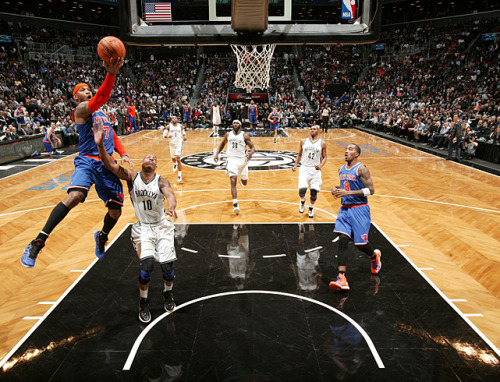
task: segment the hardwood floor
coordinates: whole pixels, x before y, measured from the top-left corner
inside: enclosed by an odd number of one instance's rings
[[[500,317],[500,232],[498,228],[500,221],[499,177],[455,163],[354,130],[331,130],[326,136],[328,161],[323,171],[323,189],[316,204],[314,222],[334,222],[340,203],[329,194],[331,187],[338,184],[338,169],[344,162],[344,145],[352,142],[362,146],[363,152],[360,159],[369,168],[377,193],[370,197],[372,220],[416,265],[450,299],[467,300],[453,302],[464,314],[482,314],[468,318],[499,348],[500,334],[497,328]],[[4,179],[0,179],[0,283],[2,303],[0,314],[0,358],[4,357],[38,320],[22,318],[43,316],[52,305],[39,302],[55,302],[95,259],[94,252],[93,232],[100,229],[106,210],[94,190],[90,192],[85,203],[75,208],[53,232],[32,270],[22,267],[19,260],[24,248],[42,228],[53,207],[64,198],[69,178],[59,176],[73,171],[73,157],[68,157]],[[158,172],[171,181],[178,203],[179,223],[225,223],[236,222],[257,223],[310,221],[306,214],[298,214],[298,174],[289,170],[251,171],[247,187],[238,186],[238,196],[241,212],[240,216],[234,216],[228,177],[221,171],[182,166],[183,184],[177,184],[169,154],[168,144],[159,131],[146,131],[121,139],[136,164],[135,170],[139,171],[142,158],[149,152],[156,154],[159,160]],[[252,138],[257,150],[278,150],[297,151],[300,139],[309,135],[307,130],[289,130],[290,137],[279,139],[275,145],[270,138]],[[208,131],[189,131],[183,155],[214,151],[221,139],[208,138]],[[135,221],[134,211],[127,196],[122,216],[110,236],[112,240],[127,224]],[[46,190],[29,189],[42,185]],[[50,186],[41,184],[56,179]]]

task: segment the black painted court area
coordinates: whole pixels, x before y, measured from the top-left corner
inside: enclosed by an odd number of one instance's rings
[[[174,294],[178,309],[158,322],[145,337],[129,371],[122,370],[134,343],[145,327],[138,319],[138,284],[139,262],[134,253],[129,238],[130,227],[108,250],[105,259],[95,265],[18,350],[1,373],[0,380],[47,381],[329,381],[335,380],[370,381],[488,381],[497,379],[500,369],[499,358],[456,312],[440,296],[384,237],[372,227],[370,241],[382,251],[383,266],[379,276],[371,276],[369,262],[365,255],[351,247],[348,268],[349,293],[330,291],[327,283],[335,276],[337,244],[332,224],[254,224],[248,225],[200,225],[180,226],[176,234],[177,255]],[[156,265],[150,292],[153,321],[163,314],[161,270]],[[374,355],[357,329],[339,314],[321,305],[287,294],[310,298],[337,309],[350,317],[364,329],[374,345],[385,368],[379,368]],[[284,294],[249,293],[234,294],[239,291],[270,291]],[[225,292],[231,293],[214,298],[209,296]],[[207,297],[193,304],[188,302],[203,297]]]

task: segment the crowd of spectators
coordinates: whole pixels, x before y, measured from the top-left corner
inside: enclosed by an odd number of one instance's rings
[[[453,118],[456,113],[465,126],[463,137],[464,149],[473,148],[476,140],[499,145],[500,117],[499,78],[500,74],[498,42],[481,42],[480,34],[498,32],[498,20],[484,20],[480,22],[466,22],[454,26],[393,29],[383,33],[381,41],[387,48],[385,52],[377,53],[355,46],[303,46],[298,57],[279,51],[271,62],[269,103],[258,104],[260,123],[266,123],[265,119],[273,107],[279,108],[283,127],[302,128],[321,121],[325,113],[330,116],[330,125],[335,127],[354,123],[439,148],[447,148]],[[94,90],[102,83],[105,73],[99,61],[80,63],[45,58],[27,59],[23,52],[30,49],[31,42],[77,45],[81,40],[86,44],[95,44],[99,36],[82,33],[70,35],[43,27],[23,26],[7,23],[2,30],[17,30],[16,44],[0,44],[0,139],[11,140],[43,132],[50,123],[56,123],[56,130],[62,130],[68,146],[76,144],[77,134],[70,117],[75,106],[70,92],[78,82],[88,83]],[[103,107],[121,135],[127,133],[127,109],[132,103],[136,106],[139,128],[156,128],[168,122],[171,115],[182,116],[182,104],[188,100],[193,112],[193,128],[210,128],[210,107],[215,102],[223,106],[223,121],[227,126],[234,118],[247,119],[246,104],[227,104],[227,91],[232,85],[237,67],[233,53],[198,55],[194,47],[166,60],[132,60],[127,62],[116,79],[111,100]],[[346,94],[336,97],[331,93],[332,85],[346,85]],[[305,101],[297,96],[303,89],[313,109],[308,111]],[[294,68],[299,73],[302,90],[294,81]],[[199,94],[194,94],[196,82],[201,77],[202,83]]]

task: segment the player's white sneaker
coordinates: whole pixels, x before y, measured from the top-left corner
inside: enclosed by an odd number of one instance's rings
[[[173,172],[177,171],[177,164],[176,162],[173,166]]]
[[[233,210],[236,215],[239,215],[240,211],[238,203],[234,203],[233,206]]]
[[[308,216],[309,218],[313,218],[314,216],[314,209],[310,207],[309,206],[309,211]]]
[[[180,174],[177,179],[177,180],[179,183],[182,182],[182,177]]]
[[[305,201],[304,203],[300,202],[299,205],[299,212],[302,213],[305,211]]]

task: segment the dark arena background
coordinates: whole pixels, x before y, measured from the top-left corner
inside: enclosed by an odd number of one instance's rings
[[[0,3],[0,274],[2,305],[0,312],[0,381],[500,381],[500,229],[500,120],[499,65],[500,5],[497,1],[313,0],[41,0],[34,2],[8,0]],[[155,263],[148,295],[152,319],[148,324],[138,320],[140,263],[130,239],[135,213],[125,181],[122,214],[110,233],[103,260],[96,258],[94,232],[101,230],[107,209],[92,186],[83,205],[75,206],[51,233],[31,270],[19,262],[26,246],[39,235],[54,208],[66,197],[82,142],[72,116],[76,103],[72,93],[75,84],[86,83],[94,96],[107,74],[97,54],[97,43],[105,36],[118,36],[127,48],[124,64],[117,74],[109,100],[101,107],[134,165],[119,162],[126,169],[141,171],[143,159],[151,152],[157,157],[157,173],[168,181],[176,197],[174,311],[164,310],[162,269]],[[347,269],[348,291],[333,291],[328,285],[338,275],[339,235],[334,232],[341,203],[330,191],[339,184],[339,168],[346,163],[345,151],[353,142],[362,150],[359,159],[368,169],[376,192],[367,198],[371,211],[370,244],[381,251],[382,269],[373,275],[366,255],[349,242]],[[309,218],[310,190],[306,193],[305,213],[299,213],[298,172],[293,170],[302,140],[310,138],[316,124],[327,154],[313,216]],[[225,146],[216,162],[214,155],[237,118],[257,151],[248,162],[248,184],[236,183],[240,214],[234,213]],[[178,168],[173,169],[172,150],[164,132],[176,115],[186,131]],[[281,120],[276,136],[270,128],[269,116],[275,107]],[[271,49],[271,55],[238,54],[237,49]],[[58,140],[46,153],[45,137],[53,129]],[[221,108],[221,125],[214,129],[214,103]],[[258,110],[255,123],[249,117],[251,100]]]

